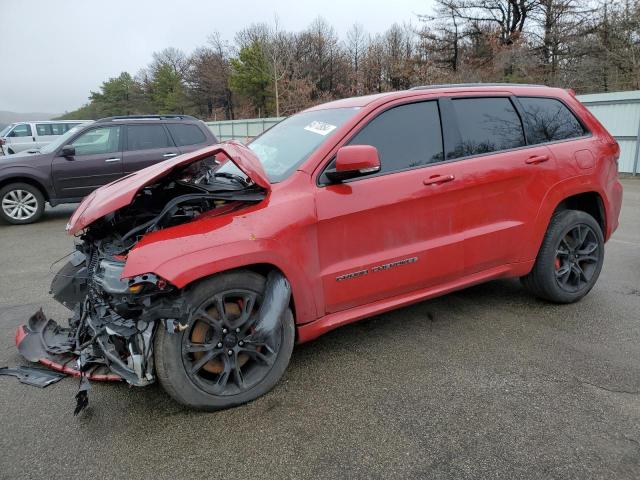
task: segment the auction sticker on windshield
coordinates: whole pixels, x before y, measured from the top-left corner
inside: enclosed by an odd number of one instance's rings
[[[318,134],[325,136],[337,128],[336,125],[333,125],[326,123],[318,121],[313,121],[308,125],[303,128],[306,130]]]

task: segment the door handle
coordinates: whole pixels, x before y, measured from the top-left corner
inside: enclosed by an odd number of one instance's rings
[[[177,156],[177,153],[167,153],[162,156],[166,158]]]
[[[447,175],[435,175],[423,180],[423,184],[426,185],[436,185],[444,183],[449,182],[455,179],[455,176],[451,174]]]
[[[527,164],[537,164],[545,162],[549,160],[549,156],[547,155],[534,155],[525,160],[526,165]]]
[[[115,158],[110,158],[105,160],[105,162],[109,163],[113,162],[120,161],[120,158],[113,157]]]

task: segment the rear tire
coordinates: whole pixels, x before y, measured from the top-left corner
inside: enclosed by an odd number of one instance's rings
[[[160,325],[154,344],[157,377],[166,392],[178,402],[192,408],[211,411],[228,408],[252,401],[272,389],[283,375],[288,365],[295,341],[295,329],[292,311],[287,308],[281,318],[279,328],[263,346],[249,346],[241,341],[250,333],[265,289],[265,278],[253,272],[241,270],[220,274],[202,281],[185,293],[190,308],[195,312],[184,331],[170,334]]]
[[[13,183],[3,187],[0,191],[0,217],[6,222],[12,224],[27,224],[35,222],[41,217],[44,211],[44,207],[45,199],[39,189],[29,184],[23,183]]]
[[[576,302],[586,295],[594,286],[599,276],[604,258],[604,240],[601,228],[595,219],[585,212],[574,210],[564,210],[553,215],[539,251],[532,271],[521,279],[525,288],[536,296],[549,301],[563,304]]]

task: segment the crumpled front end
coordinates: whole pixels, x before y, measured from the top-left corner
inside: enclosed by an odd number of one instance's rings
[[[68,327],[62,327],[52,320],[46,318],[41,309],[35,313],[25,326],[20,327],[16,336],[19,352],[29,361],[38,361],[55,369],[77,376],[82,374],[93,380],[124,380],[133,385],[144,386],[154,381],[153,350],[153,337],[159,320],[164,320],[165,328],[176,329],[182,318],[188,314],[181,293],[153,274],[123,280],[120,275],[124,267],[124,260],[108,253],[110,242],[83,242],[72,256],[70,260],[54,277],[51,287],[53,297],[73,312]]]
[[[219,146],[190,157],[192,162],[178,161],[170,168],[166,167],[163,175],[140,171],[141,180],[131,179],[125,180],[133,190],[128,204],[123,202],[114,210],[110,209],[82,229],[74,252],[52,281],[50,294],[72,312],[67,326],[61,326],[38,311],[16,332],[16,343],[21,354],[28,360],[42,363],[58,370],[90,380],[124,380],[134,386],[145,386],[155,381],[153,340],[160,327],[173,334],[186,326],[190,315],[183,291],[151,272],[131,277],[122,277],[129,252],[149,233],[206,218],[234,214],[265,199],[269,190],[241,173],[219,172],[221,163],[207,153],[225,151]],[[78,210],[93,209],[92,216],[99,216],[92,203],[117,188],[115,183],[98,190]],[[231,153],[244,152],[245,147],[233,145],[224,147]]]

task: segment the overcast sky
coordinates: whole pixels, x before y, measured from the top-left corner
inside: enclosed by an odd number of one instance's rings
[[[124,71],[134,74],[151,60],[152,53],[171,46],[190,52],[204,44],[211,33],[218,31],[224,39],[232,41],[236,32],[253,23],[273,20],[274,14],[278,15],[282,29],[297,31],[304,29],[318,16],[323,16],[337,31],[342,38],[353,23],[359,22],[371,33],[384,31],[395,22],[417,22],[416,14],[429,12],[431,0],[322,0],[318,1],[290,0],[233,0],[229,1],[183,0],[0,0],[0,110],[59,113],[75,109],[86,103],[90,90],[96,90],[103,81]]]

